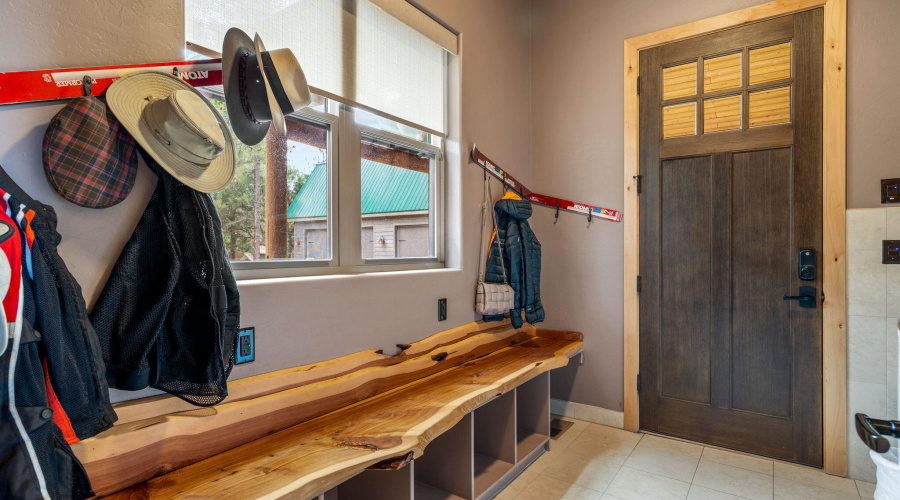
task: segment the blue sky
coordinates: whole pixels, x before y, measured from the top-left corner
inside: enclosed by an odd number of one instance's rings
[[[287,153],[288,167],[301,173],[306,174],[310,174],[317,163],[324,160],[326,156],[325,150],[308,145],[292,141],[288,141],[288,151]]]

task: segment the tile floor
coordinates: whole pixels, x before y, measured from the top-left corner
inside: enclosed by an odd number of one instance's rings
[[[651,435],[636,433],[567,418],[574,423],[559,439],[551,441],[551,450],[538,459],[496,497],[502,500],[754,500],[855,500],[873,498],[875,484],[827,475],[819,470]]]

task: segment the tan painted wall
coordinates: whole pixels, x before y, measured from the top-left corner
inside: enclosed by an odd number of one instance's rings
[[[621,209],[622,203],[623,109],[623,39],[763,3],[763,0],[565,0],[534,0],[532,54],[533,190]],[[571,367],[554,374],[554,397],[617,410],[622,410],[622,226],[598,221],[589,229],[584,218],[562,215],[556,227],[550,210],[536,210],[534,226],[544,250],[542,293],[550,327],[566,327],[585,332],[586,364],[580,368]],[[895,30],[900,17],[900,3],[895,0],[849,0],[848,54],[848,207],[857,208],[880,206],[878,178],[900,176],[900,86],[896,85],[900,73],[891,62],[900,49],[900,34]]]
[[[482,0],[428,0],[420,3],[463,33],[461,89],[464,106],[455,97],[450,104],[453,138],[448,147],[448,230],[457,236],[447,249],[448,260],[456,269],[399,274],[297,279],[277,282],[241,282],[243,325],[257,327],[257,361],[234,368],[233,379],[335,357],[370,348],[392,348],[398,343],[408,343],[475,319],[472,305],[476,273],[482,175],[465,161],[474,140],[524,182],[531,181],[530,130],[530,103],[529,4],[527,0],[486,1]],[[177,60],[183,43],[183,12],[181,0],[126,2],[110,0],[5,0],[0,25],[0,45],[6,48],[0,63],[0,71],[9,71]],[[0,107],[0,165],[33,197],[54,206],[59,213],[59,229],[63,238],[59,251],[93,303],[109,271],[147,203],[155,181],[147,169],[141,166],[137,186],[122,205],[101,211],[79,208],[59,198],[48,185],[41,167],[40,144],[48,122],[62,104],[48,103]],[[449,319],[437,323],[437,298],[448,297]],[[115,399],[132,398],[135,394],[114,394]]]

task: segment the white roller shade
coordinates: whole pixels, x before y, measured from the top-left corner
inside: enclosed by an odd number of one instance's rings
[[[186,41],[220,52],[224,33],[233,25],[250,34],[259,33],[269,50],[287,46],[295,53],[314,92],[351,105],[360,105],[386,117],[442,136],[445,132],[444,102],[445,98],[445,45],[452,46],[456,36],[417,10],[419,17],[403,9],[392,9],[389,1],[384,6],[402,15],[400,19],[369,0],[185,0]],[[429,37],[413,27],[417,22],[426,33],[431,29]]]

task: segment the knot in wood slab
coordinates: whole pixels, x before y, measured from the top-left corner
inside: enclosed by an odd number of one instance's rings
[[[431,360],[439,362],[442,361],[448,357],[448,353],[446,352],[441,352],[431,356]]]
[[[348,437],[334,436],[336,441],[335,445],[339,447],[352,448],[356,449],[377,451],[398,446],[402,443],[401,437],[396,436],[356,437],[346,436]]]

